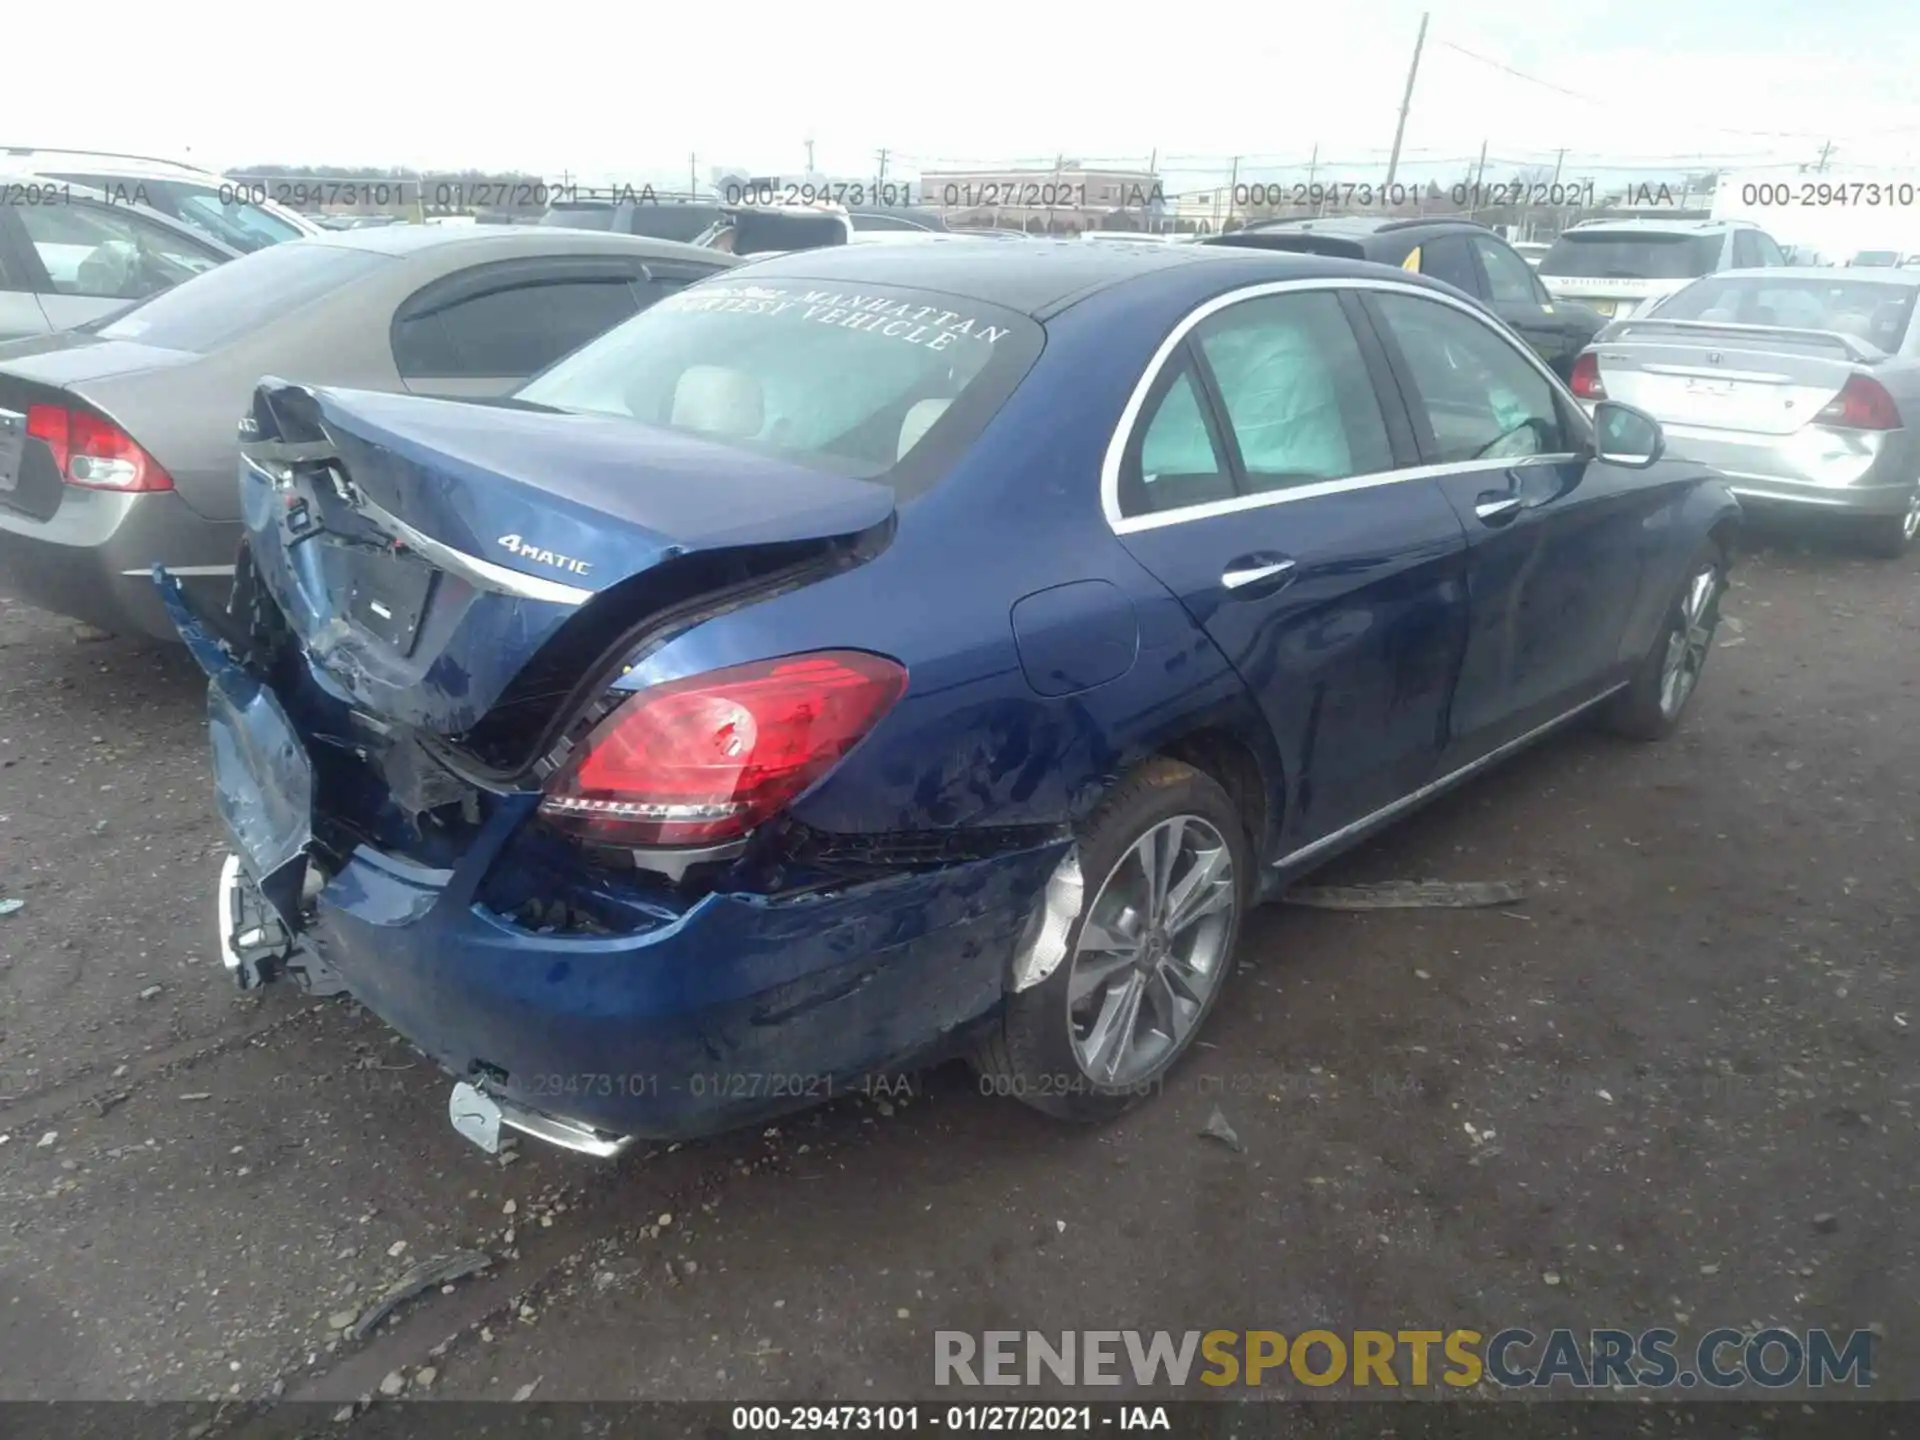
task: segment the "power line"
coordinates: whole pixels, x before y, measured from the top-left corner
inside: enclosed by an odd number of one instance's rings
[[[1570,89],[1526,72],[1442,38],[1438,43],[1448,49],[1520,80],[1585,103],[1600,106],[1618,106],[1619,100],[1609,101]],[[1702,124],[1693,128],[1720,134],[1729,134],[1760,138],[1785,139],[1809,139],[1819,137],[1823,132],[1789,132],[1747,129]]]

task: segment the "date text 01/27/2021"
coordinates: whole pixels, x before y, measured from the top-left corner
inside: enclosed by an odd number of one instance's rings
[[[1416,182],[1330,181],[1296,182],[1240,182],[1231,187],[1232,203],[1237,207],[1264,208],[1332,206],[1339,210],[1416,207],[1432,201],[1473,208],[1592,208],[1597,202],[1593,180],[1545,183],[1461,181],[1443,189]],[[1656,193],[1647,203],[1662,203]],[[1677,194],[1668,203],[1679,203]]]
[[[958,1435],[1018,1433],[1094,1433],[1102,1430],[1171,1432],[1174,1428],[1165,1406],[1132,1404],[1066,1405],[972,1403],[940,1407],[905,1404],[798,1404],[740,1405],[732,1407],[730,1428],[735,1435],[855,1432],[905,1434],[936,1432]]]
[[[880,1074],[846,1080],[822,1073],[700,1072],[670,1077],[651,1072],[595,1073],[535,1073],[525,1078],[526,1093],[534,1098],[690,1095],[696,1098],[741,1100],[790,1098],[798,1100],[824,1102],[838,1096],[860,1096],[872,1099],[897,1099],[914,1094],[912,1076]]]

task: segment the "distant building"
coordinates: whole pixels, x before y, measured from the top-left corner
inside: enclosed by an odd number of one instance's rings
[[[989,167],[922,172],[918,183],[925,204],[942,210],[951,226],[986,226],[1044,233],[1062,233],[1096,229],[1158,230],[1166,228],[1171,214],[1159,176],[1147,170],[1089,167],[1076,160],[1063,160],[1059,166],[1043,168]]]

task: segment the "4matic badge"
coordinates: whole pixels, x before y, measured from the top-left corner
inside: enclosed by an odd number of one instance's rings
[[[518,557],[564,570],[577,575],[587,575],[591,569],[591,562],[561,554],[532,545],[517,534],[509,534],[498,538],[496,543]]]

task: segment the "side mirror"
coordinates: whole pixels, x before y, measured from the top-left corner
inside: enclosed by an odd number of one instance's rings
[[[1602,400],[1595,405],[1593,416],[1599,459],[1603,462],[1633,468],[1649,468],[1661,458],[1665,449],[1664,433],[1658,421],[1643,411],[1616,401]]]

